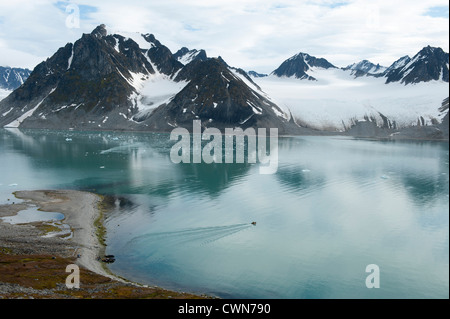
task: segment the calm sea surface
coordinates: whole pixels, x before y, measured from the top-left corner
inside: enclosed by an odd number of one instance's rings
[[[449,298],[449,144],[438,142],[386,142],[337,137],[280,137],[278,141],[278,169],[275,174],[261,175],[258,164],[174,164],[169,156],[172,145],[168,134],[50,131],[2,129],[0,133],[0,205],[16,200],[11,193],[17,190],[48,189],[74,189],[91,191],[116,197],[116,207],[107,217],[107,253],[116,255],[116,262],[110,265],[112,271],[131,280],[178,290],[202,293],[231,298]],[[379,288],[366,288],[366,278],[377,274],[366,271],[366,267],[373,264],[379,267]]]

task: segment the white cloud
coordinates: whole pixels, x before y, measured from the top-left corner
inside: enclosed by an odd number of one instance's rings
[[[320,57],[324,57],[337,66],[344,66],[362,59],[368,59],[373,62],[388,65],[403,55],[413,55],[426,45],[439,46],[448,52],[449,46],[448,15],[439,14],[439,10],[448,9],[448,1],[436,0],[421,1],[417,0],[379,0],[375,1],[347,0],[296,1],[292,0],[226,0],[212,1],[202,0],[184,1],[180,0],[150,1],[129,0],[125,2],[116,0],[106,1],[59,1],[51,0],[27,1],[23,0],[13,1],[0,0],[0,65],[33,66],[44,57],[50,56],[60,47],[79,38],[83,32],[88,34],[96,25],[104,23],[112,30],[135,31],[153,34],[173,51],[183,46],[206,50],[209,56],[222,56],[230,65],[269,73],[285,59],[299,52],[305,52]],[[68,4],[77,4],[81,9],[80,29],[66,28],[65,22],[68,14],[63,9]]]

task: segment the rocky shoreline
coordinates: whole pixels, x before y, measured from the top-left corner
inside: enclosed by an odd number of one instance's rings
[[[53,299],[92,298],[108,299],[145,298],[155,298],[160,299],[181,298],[185,299],[207,297],[181,292],[170,291],[157,287],[151,287],[129,282],[110,273],[105,264],[98,258],[103,256],[105,250],[102,237],[104,230],[102,224],[102,212],[106,204],[102,197],[92,193],[69,190],[41,190],[37,191],[19,191],[14,193],[15,201],[23,201],[0,206],[0,299],[31,298]],[[38,206],[40,211],[49,212],[58,212],[64,214],[64,219],[59,223],[52,223],[43,221],[15,224],[7,222],[4,217],[12,216],[32,206]],[[65,267],[70,264],[77,264],[80,269],[80,288],[68,288],[65,283],[68,275]],[[59,228],[63,224],[70,226],[70,232],[61,232]]]

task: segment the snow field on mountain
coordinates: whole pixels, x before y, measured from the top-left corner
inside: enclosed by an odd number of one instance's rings
[[[9,95],[12,91],[8,90],[7,90],[0,88],[0,101]]]
[[[185,87],[189,83],[185,81],[175,82],[168,76],[157,72],[156,74],[150,75],[143,81],[143,77],[139,77],[134,74],[132,83],[138,93],[131,94],[130,99],[135,100],[140,113],[136,115],[138,117],[147,115],[153,110],[162,104],[169,103],[173,97]]]
[[[198,52],[189,52],[184,55],[178,58],[177,60],[184,65],[188,64],[189,63],[195,59],[195,57],[200,53]]]
[[[253,79],[269,97],[282,108],[288,108],[299,122],[318,129],[342,130],[350,125],[353,120],[363,120],[365,116],[374,116],[381,125],[382,120],[378,112],[389,118],[391,122],[395,121],[401,127],[416,124],[418,119],[422,116],[427,124],[431,124],[431,119],[441,120],[441,115],[438,110],[443,99],[448,96],[449,83],[441,81],[436,81],[405,85],[398,83],[385,84],[385,78],[364,77],[354,78],[349,71],[344,71],[340,69],[328,69],[314,68],[307,71],[309,75],[315,77],[318,81],[301,80],[293,78],[271,76]]]

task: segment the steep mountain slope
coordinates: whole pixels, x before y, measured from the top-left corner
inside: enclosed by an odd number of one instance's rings
[[[205,61],[195,60],[186,65],[179,73],[175,79],[177,81],[189,81],[189,83],[165,105],[159,107],[144,121],[152,130],[166,130],[178,126],[187,127],[192,126],[192,121],[197,119],[202,120],[204,126],[215,127],[219,129],[238,126],[243,128],[252,127],[277,127],[282,133],[293,132],[299,128],[286,113],[266,97],[246,74],[244,71],[231,68],[220,58],[210,58]]]
[[[131,116],[133,111],[127,97],[135,90],[133,83],[155,72],[151,64],[138,46],[133,40],[117,35],[107,35],[104,25],[98,27],[90,34],[85,34],[73,44],[69,43],[58,51],[50,58],[38,65],[24,84],[0,103],[0,109],[10,111],[0,119],[0,124],[16,127],[76,128],[81,127],[111,127],[126,128],[128,124],[121,114]],[[112,126],[106,123],[107,117],[112,120]]]

